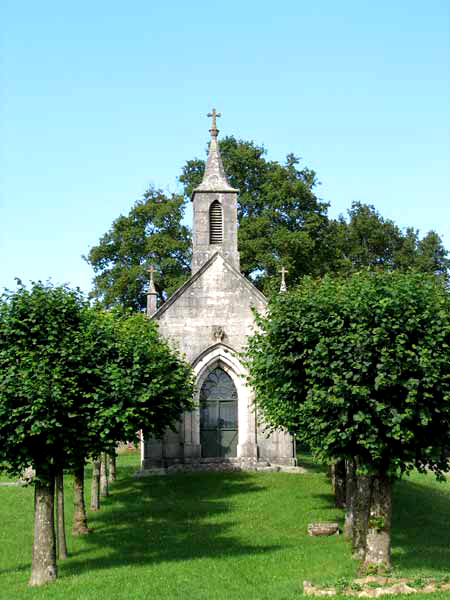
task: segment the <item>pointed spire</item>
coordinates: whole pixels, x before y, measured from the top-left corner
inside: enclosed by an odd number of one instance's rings
[[[157,293],[156,290],[154,283],[154,277],[155,269],[152,264],[147,270],[148,273],[149,271],[149,283],[148,294]]]
[[[215,191],[238,192],[238,190],[232,188],[228,182],[226,174],[223,165],[221,157],[217,138],[219,131],[216,124],[216,118],[221,116],[221,113],[218,113],[214,107],[211,112],[207,116],[212,118],[212,123],[210,131],[211,137],[207,161],[203,178],[201,183],[193,192]]]
[[[147,309],[146,313],[149,318],[156,311],[157,307],[157,292],[154,283],[154,278],[155,268],[151,265],[147,270],[149,273],[149,284],[147,294]]]
[[[279,293],[283,293],[287,291],[287,288],[285,278],[285,274],[288,273],[288,270],[283,266],[279,272],[280,274],[281,272],[281,281]]]

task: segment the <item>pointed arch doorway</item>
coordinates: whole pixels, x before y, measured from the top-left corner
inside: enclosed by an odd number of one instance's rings
[[[217,366],[209,372],[200,389],[200,440],[203,458],[229,458],[237,456],[238,434],[238,396],[236,388],[232,379],[221,366]]]

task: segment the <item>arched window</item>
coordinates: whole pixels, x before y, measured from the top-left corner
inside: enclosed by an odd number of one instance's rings
[[[222,243],[223,239],[223,216],[222,207],[219,201],[215,200],[210,207],[209,214],[210,236],[210,244],[218,244]]]
[[[203,457],[234,457],[237,453],[238,431],[238,400],[237,391],[232,379],[222,368],[217,367],[209,373],[200,390],[200,437]]]

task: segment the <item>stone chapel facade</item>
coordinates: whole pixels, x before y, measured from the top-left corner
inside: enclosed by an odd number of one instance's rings
[[[176,432],[167,431],[162,440],[150,439],[141,442],[142,469],[179,463],[235,461],[251,464],[261,462],[279,465],[296,465],[294,442],[290,435],[280,431],[268,435],[259,421],[253,405],[254,393],[245,383],[246,370],[238,356],[254,326],[253,309],[264,313],[267,303],[265,296],[240,273],[239,255],[237,244],[237,200],[238,190],[230,187],[224,170],[217,141],[216,112],[213,108],[210,148],[202,182],[193,192],[193,243],[192,276],[156,311],[156,294],[152,281],[148,293],[148,315],[158,322],[159,332],[180,350],[193,367],[196,381],[195,410],[185,414]]]

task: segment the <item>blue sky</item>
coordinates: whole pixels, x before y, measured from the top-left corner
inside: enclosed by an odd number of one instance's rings
[[[0,117],[0,287],[13,287],[15,275],[25,281],[50,278],[89,290],[93,272],[81,258],[109,228],[116,217],[127,212],[150,184],[172,191],[178,190],[177,177],[186,159],[204,156],[209,126],[206,114],[214,105],[224,116],[217,122],[221,133],[264,144],[271,159],[283,160],[290,151],[301,156],[305,164],[316,171],[321,184],[317,195],[331,204],[329,215],[344,214],[354,200],[373,204],[384,217],[393,219],[400,227],[413,226],[423,233],[435,229],[450,250],[450,3],[446,1],[385,0],[373,1],[289,0],[279,3],[250,0],[171,2],[95,0],[67,3],[45,1],[6,2],[1,13]]]

